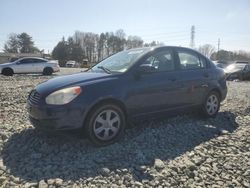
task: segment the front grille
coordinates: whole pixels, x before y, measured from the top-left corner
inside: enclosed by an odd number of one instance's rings
[[[29,96],[29,98],[30,102],[34,104],[38,104],[40,100],[41,96],[40,95],[36,90],[32,90]]]

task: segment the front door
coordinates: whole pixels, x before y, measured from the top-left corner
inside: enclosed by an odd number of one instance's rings
[[[138,79],[131,78],[129,85],[130,91],[127,97],[127,101],[128,109],[132,116],[142,115],[145,114],[159,112],[174,108],[182,105],[183,101],[183,94],[181,89],[182,85],[179,81],[178,72],[176,69],[176,66],[172,50],[168,49],[163,49],[165,50],[158,51],[151,54],[146,57],[141,61],[140,65],[151,65],[154,70],[149,73],[141,73]]]
[[[32,60],[32,58],[28,58],[26,59],[22,59],[19,61],[17,63],[15,67],[15,73],[29,73],[34,72],[33,58]]]

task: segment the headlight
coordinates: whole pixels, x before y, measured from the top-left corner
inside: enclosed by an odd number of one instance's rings
[[[78,96],[81,92],[81,87],[77,86],[76,87],[72,87],[59,90],[54,92],[47,96],[45,100],[47,104],[59,105],[66,104],[70,102]]]

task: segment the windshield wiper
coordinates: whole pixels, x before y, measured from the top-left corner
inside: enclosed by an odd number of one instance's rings
[[[107,73],[110,74],[112,73],[108,68],[101,66],[96,67],[103,70]]]

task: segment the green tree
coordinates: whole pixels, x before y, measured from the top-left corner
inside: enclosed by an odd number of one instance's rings
[[[72,37],[70,37],[68,38],[67,49],[67,59],[69,60],[73,60],[78,62],[82,62],[83,58],[84,58],[84,54],[83,50],[80,45],[79,43],[75,42],[74,41]]]
[[[83,50],[80,45],[80,44],[74,41],[72,37],[69,37],[67,41],[65,41],[64,37],[63,37],[62,41],[59,42],[53,50],[52,52],[52,56],[53,58],[58,60],[60,65],[61,66],[65,66],[66,62],[69,60],[73,60],[78,62],[82,62],[83,58],[84,58],[84,54]]]
[[[211,55],[211,59],[214,60],[230,61],[233,61],[234,59],[234,53],[230,51],[222,50],[217,51],[219,52],[215,52]]]
[[[31,36],[24,32],[25,33],[22,33],[17,36],[20,49],[20,53],[34,53],[39,52],[39,49],[38,48],[34,46],[34,44],[33,40]]]
[[[38,48],[34,46],[34,43],[31,36],[26,33],[17,34],[19,35],[13,33],[12,35],[11,33],[7,41],[4,46],[4,50],[5,52],[14,53],[34,53],[39,52],[39,50]]]
[[[4,52],[11,53],[18,53],[19,51],[19,42],[17,34],[13,33],[9,35],[9,38],[7,42],[5,43],[4,48]]]
[[[65,66],[66,63],[68,59],[68,47],[66,42],[64,38],[63,36],[62,41],[58,42],[58,43],[54,48],[52,52],[52,56],[53,58],[58,60],[60,65],[61,66]]]

